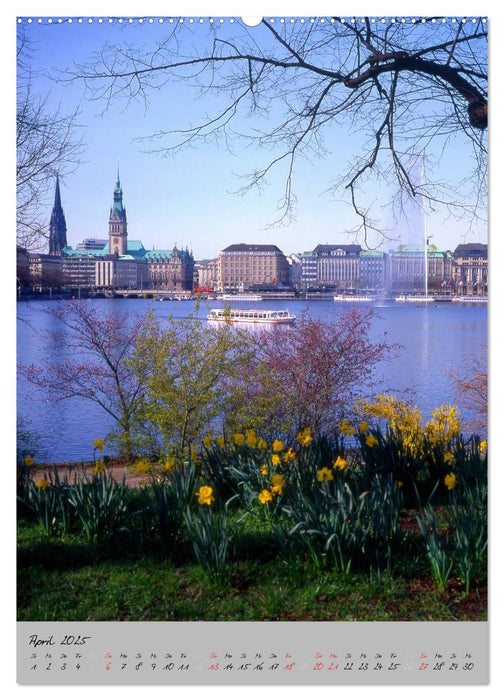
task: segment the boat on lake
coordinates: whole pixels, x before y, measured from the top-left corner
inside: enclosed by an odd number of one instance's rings
[[[478,296],[457,296],[453,298],[453,302],[464,303],[488,303],[488,297]]]
[[[262,301],[264,296],[257,294],[238,293],[236,294],[224,294],[217,297],[219,300],[230,301]]]
[[[430,296],[420,295],[400,295],[394,298],[396,302],[423,303],[429,303],[435,301],[434,297]]]
[[[334,295],[334,301],[339,302],[364,302],[368,303],[373,301],[373,297],[365,295]]]
[[[286,310],[244,309],[229,308],[222,309],[211,309],[207,317],[207,321],[225,321],[235,323],[272,324],[290,324],[294,322],[297,317]]]

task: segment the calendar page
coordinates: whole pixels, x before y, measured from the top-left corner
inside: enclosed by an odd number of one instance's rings
[[[18,10],[16,103],[17,531],[17,683],[22,686],[91,685],[484,685],[489,683],[488,560],[488,414],[487,17],[456,15],[316,15],[297,12],[262,16],[141,14],[135,13],[34,15]]]

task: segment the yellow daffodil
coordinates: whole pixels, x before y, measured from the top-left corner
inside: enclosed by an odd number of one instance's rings
[[[263,464],[260,468],[261,473],[264,477],[265,476],[268,474],[268,468],[266,464]]]
[[[225,439],[223,436],[219,436],[216,440],[217,445],[222,448],[225,446]]]
[[[284,448],[283,442],[280,440],[275,440],[272,444],[272,448],[274,452],[281,452]]]
[[[50,486],[50,482],[44,478],[40,477],[36,483],[36,487],[44,491]]]
[[[456,482],[456,475],[452,472],[448,474],[444,477],[444,482],[448,490],[450,490],[454,489]]]
[[[151,466],[149,462],[145,460],[141,460],[136,463],[135,467],[135,471],[142,475],[143,475],[147,474],[150,469]]]
[[[286,480],[284,476],[280,474],[276,474],[272,476],[271,483],[271,492],[276,495],[282,495],[286,485]]]
[[[455,462],[455,456],[450,452],[448,451],[444,453],[444,455],[443,459],[444,463],[450,466]]]
[[[95,464],[93,468],[93,474],[99,474],[105,472],[106,468],[105,463],[101,460],[95,460]]]
[[[277,454],[273,454],[271,459],[272,463],[275,466],[277,466],[281,463],[281,459],[279,455]]]
[[[366,438],[366,445],[371,448],[377,446],[379,443],[378,439],[373,435],[369,434]]]
[[[258,497],[260,501],[263,505],[269,502],[273,501],[273,496],[272,494],[269,490],[265,489],[259,493]]]
[[[360,422],[359,429],[360,434],[364,435],[368,433],[369,428],[368,427],[368,423],[364,420]]]
[[[326,467],[323,467],[323,468],[317,471],[317,480],[320,482],[332,481],[334,478],[332,471]]]
[[[164,465],[164,471],[168,472],[172,470],[174,468],[175,464],[175,460],[172,458],[167,458]]]
[[[486,452],[487,450],[487,442],[488,441],[484,440],[480,442],[479,446],[479,450],[482,452]]]
[[[401,489],[403,486],[403,482],[399,480],[398,480],[394,482],[394,487],[397,489]]]
[[[313,440],[313,437],[310,428],[305,428],[297,434],[297,439],[301,446],[306,446],[310,444]]]
[[[293,461],[296,457],[296,453],[294,449],[290,448],[285,452],[284,457],[285,462],[289,462]]]
[[[242,433],[235,433],[233,436],[234,443],[238,446],[240,446],[244,445],[245,441],[245,435]]]
[[[26,467],[30,467],[34,465],[34,459],[32,456],[28,455],[24,458],[24,464]]]
[[[353,427],[348,419],[343,419],[343,420],[339,426],[339,429],[340,433],[349,436],[349,437],[355,434],[356,432],[355,428]]]
[[[102,438],[98,438],[91,442],[95,447],[97,449],[101,452],[103,452],[104,444],[105,446],[105,442]]]
[[[198,499],[198,503],[201,505],[206,505],[210,506],[215,500],[212,487],[208,486],[201,486],[199,490],[195,494]]]
[[[212,442],[210,435],[206,435],[203,439],[203,443],[206,448],[210,447]]]
[[[255,449],[257,446],[257,442],[258,442],[257,438],[253,432],[254,431],[247,431],[246,442],[247,446],[251,449]]]
[[[341,471],[346,468],[347,464],[346,460],[340,456],[338,456],[335,461],[333,466],[339,470]]]
[[[263,450],[267,449],[268,445],[266,441],[262,438],[259,438],[258,442],[257,443],[257,447],[259,450]]]

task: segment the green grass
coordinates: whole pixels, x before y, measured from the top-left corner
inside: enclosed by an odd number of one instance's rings
[[[195,620],[230,621],[357,620],[361,621],[486,620],[486,588],[475,586],[469,596],[464,596],[461,586],[454,577],[444,594],[437,590],[425,562],[418,555],[414,543],[404,549],[393,573],[389,577],[357,571],[345,577],[333,570],[317,572],[300,559],[291,561],[268,540],[266,526],[260,523],[245,524],[237,539],[228,573],[221,584],[210,583],[197,563],[187,543],[177,541],[170,551],[164,552],[155,540],[141,543],[125,536],[112,542],[90,545],[79,535],[66,535],[60,538],[47,537],[40,527],[21,517],[18,527],[18,620],[168,621]]]

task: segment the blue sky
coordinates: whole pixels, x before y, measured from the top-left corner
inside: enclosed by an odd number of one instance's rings
[[[192,249],[197,259],[215,257],[221,249],[234,242],[274,242],[287,254],[311,249],[319,243],[353,243],[356,239],[344,232],[356,226],[357,221],[349,206],[343,204],[327,192],[329,185],[353,156],[360,137],[340,128],[334,128],[326,133],[326,157],[297,162],[293,189],[297,197],[296,221],[289,225],[267,229],[278,216],[277,207],[285,182],[281,168],[269,177],[262,194],[252,191],[243,197],[235,193],[243,183],[240,175],[266,164],[271,154],[266,150],[247,148],[238,140],[232,144],[233,154],[221,144],[206,144],[166,158],[147,152],[152,146],[137,139],[160,130],[184,128],[219,104],[218,98],[195,99],[195,93],[182,82],[170,83],[151,95],[147,111],[142,103],[127,106],[115,102],[103,113],[103,104],[86,100],[81,84],[63,85],[48,81],[44,74],[58,75],[76,62],[85,61],[107,41],[149,45],[167,35],[168,23],[120,24],[116,21],[99,24],[96,20],[92,23],[25,25],[35,51],[33,66],[41,74],[34,85],[37,90],[50,92],[50,99],[64,111],[71,111],[79,104],[83,138],[86,145],[81,165],[63,181],[61,191],[69,244],[74,246],[84,238],[107,238],[108,214],[114,187],[118,160],[128,218],[129,238],[142,240],[146,248],[172,248],[174,244]],[[469,227],[468,221],[431,214],[426,224],[433,243],[445,250],[465,241],[487,241],[485,225]],[[405,243],[419,240],[423,234],[422,218],[412,213],[409,221],[396,222],[390,210],[384,214],[384,224]],[[456,138],[445,157],[441,177],[450,180],[467,166],[470,153]],[[370,200],[383,198],[388,193],[371,188],[366,194]],[[198,41],[200,30],[206,34],[207,26],[196,28],[194,41]],[[47,215],[49,219],[52,202],[48,200]],[[234,29],[226,22],[225,31]]]

